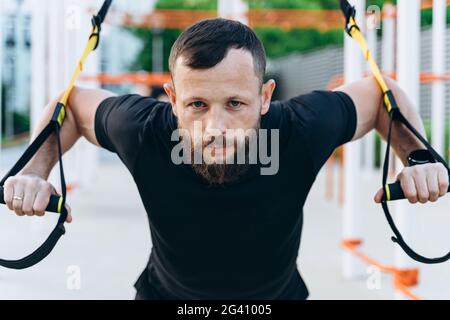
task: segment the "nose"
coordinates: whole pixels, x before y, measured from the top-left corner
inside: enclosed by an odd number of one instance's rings
[[[219,135],[225,136],[226,130],[227,129],[226,125],[225,116],[223,113],[221,106],[214,106],[210,108],[205,121],[205,127],[204,138],[207,140],[215,136],[221,136]]]

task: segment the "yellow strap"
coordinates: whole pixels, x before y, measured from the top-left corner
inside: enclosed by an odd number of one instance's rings
[[[93,51],[97,44],[98,38],[98,27],[93,27],[89,40],[76,67],[74,72],[62,98],[60,101],[62,105],[66,106],[70,95],[75,85],[76,80],[83,69],[84,64],[89,54]],[[60,113],[58,117],[58,124],[62,125],[66,114],[64,108],[62,108]]]
[[[392,104],[387,94],[390,90],[386,83],[378,66],[363,35],[358,26],[354,18],[350,16],[349,24],[348,28],[353,39],[358,43],[364,54],[365,59],[369,64],[372,72],[376,80],[384,94],[384,103],[386,108],[389,113],[392,109]],[[391,200],[391,194],[389,185],[385,185],[385,190],[386,200],[389,201]]]
[[[57,210],[58,213],[61,213],[62,211],[63,196],[60,196],[59,198]]]
[[[58,115],[57,122],[58,122],[60,127],[62,126],[64,120],[66,115],[65,108],[66,107],[62,107]]]
[[[389,112],[392,110],[392,106],[391,102],[386,94],[389,90],[389,89],[375,60],[363,35],[358,27],[354,18],[350,17],[349,27],[350,29],[350,33],[353,39],[358,43],[362,50],[364,54],[365,60],[369,63],[371,70],[373,74],[384,94],[384,100],[387,111]]]
[[[391,201],[391,194],[389,185],[386,185],[385,187],[385,191],[386,201]]]

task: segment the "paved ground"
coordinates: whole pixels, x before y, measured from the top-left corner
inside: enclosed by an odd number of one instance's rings
[[[102,153],[102,160],[91,185],[70,195],[70,203],[73,209],[74,222],[67,227],[67,233],[47,259],[31,269],[20,271],[0,269],[0,299],[132,299],[135,293],[132,285],[144,267],[151,248],[150,238],[146,215],[131,177],[120,163],[113,157]],[[341,261],[342,251],[339,246],[341,229],[341,210],[336,204],[324,201],[324,176],[320,176],[310,195],[305,211],[305,224],[298,264],[311,292],[310,299],[390,299],[394,297],[390,276],[382,276],[380,289],[370,291],[366,284],[367,279],[352,281],[344,280],[341,273]],[[19,254],[29,253],[47,236],[55,221],[51,214],[44,219],[32,218],[19,219],[0,206],[0,258],[19,258]],[[393,259],[393,246],[389,239],[390,233],[380,208],[371,203],[372,195],[379,183],[379,175],[362,176],[363,204],[362,213],[366,222],[367,240],[363,250],[380,260],[389,264]],[[450,237],[448,230],[450,223],[450,216],[442,213],[449,213],[450,200],[446,199],[438,205],[420,208],[425,212],[419,216],[420,233],[414,247],[437,254],[449,249]],[[427,298],[438,299],[450,298],[450,269],[447,264],[421,267],[421,285],[413,291]],[[2,153],[1,173],[16,159],[21,149],[17,149]]]

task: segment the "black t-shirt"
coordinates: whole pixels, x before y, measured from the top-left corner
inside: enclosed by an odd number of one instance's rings
[[[177,128],[177,119],[173,114],[170,104],[137,95],[128,95],[109,98],[102,102],[96,113],[95,128],[97,138],[101,146],[117,154],[132,174],[148,215],[153,247],[148,265],[135,285],[139,295],[144,298],[155,299],[307,299],[308,291],[298,271],[296,263],[300,243],[303,219],[303,206],[318,172],[336,147],[351,140],[356,130],[356,110],[350,97],[342,92],[316,91],[281,102],[272,102],[268,113],[261,118],[261,129],[279,129],[280,143],[279,169],[277,175],[260,175],[257,164],[240,180],[227,186],[211,187],[187,164],[175,165],[171,159],[171,150],[178,142],[171,141],[172,132]]]

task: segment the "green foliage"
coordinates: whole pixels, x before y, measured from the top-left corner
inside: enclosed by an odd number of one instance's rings
[[[341,45],[343,41],[343,32],[340,30],[333,30],[325,32],[321,32],[313,29],[295,29],[288,31],[276,28],[258,28],[254,30],[263,43],[268,57],[273,58],[281,57],[294,52],[305,52],[329,45]],[[143,48],[137,57],[131,68],[133,72],[141,70],[152,71],[152,44],[153,36],[151,30],[139,29],[130,29],[136,36],[142,40]],[[170,50],[172,45],[180,34],[182,30],[169,29],[163,30],[164,48],[164,70],[168,71],[168,58],[170,54]]]
[[[16,135],[24,133],[29,132],[30,128],[30,118],[28,114],[16,113],[16,111],[13,115],[14,127],[14,134]]]
[[[305,52],[329,45],[340,45],[343,41],[343,32],[340,30],[333,30],[325,32],[321,32],[313,29],[294,29],[287,32],[277,28],[257,28],[255,31],[264,44],[268,58],[276,58],[295,52]]]
[[[12,125],[14,129],[13,131],[13,135],[18,135],[29,132],[30,128],[30,117],[28,112],[23,113],[13,112],[12,115],[12,121],[13,121]],[[8,96],[9,87],[2,83],[2,104],[3,108],[1,108],[1,116],[0,114],[1,122],[2,132],[0,132],[0,137],[7,139],[9,139],[13,137],[5,137],[6,131],[7,112],[10,112],[6,105],[7,101],[6,97]]]
[[[291,9],[336,9],[340,6],[337,0],[317,0],[313,1],[309,0],[248,0],[247,2],[251,9],[258,8],[269,8],[276,9],[274,8]]]
[[[422,10],[421,21],[421,25],[424,26],[431,26],[432,24],[433,19],[432,14],[432,9],[425,9],[427,10]],[[447,24],[450,24],[450,8],[448,5],[447,7],[447,16],[446,14],[447,20]]]
[[[256,32],[264,44],[269,58],[275,58],[296,52],[304,52],[308,51],[329,45],[341,45],[343,41],[343,33],[341,29],[324,32],[312,29],[296,29],[287,31],[277,28],[257,28]],[[308,0],[248,0],[250,8],[275,8],[302,9],[338,9],[338,0],[318,0],[314,1]],[[141,70],[151,71],[152,61],[152,57],[151,53],[153,36],[151,30],[138,29],[130,28],[129,30],[142,40],[143,44],[143,48],[132,67],[132,71]],[[158,0],[156,7],[160,9],[168,9],[217,10],[217,1],[213,0]],[[181,32],[180,30],[163,30],[164,48],[164,56],[165,70],[168,71],[168,59],[172,45]]]
[[[156,9],[178,9],[199,10],[217,10],[217,1],[213,0],[159,0],[156,5]]]
[[[152,71],[152,47],[153,35],[152,30],[146,29],[129,28],[128,30],[141,39],[143,44],[143,48],[137,57],[135,61],[131,67],[131,71],[139,71],[144,70],[149,72]],[[181,33],[181,30],[173,29],[164,29],[162,35],[164,43],[164,70],[167,71],[169,70],[168,63],[168,58],[170,54],[170,50],[172,45],[176,40]]]
[[[248,0],[245,2],[249,3],[250,8],[264,8],[297,9],[324,9],[331,10],[340,8],[338,0]],[[381,7],[384,3],[389,2],[385,0],[368,0],[366,5],[377,5]],[[397,1],[390,1],[394,3]]]
[[[312,29],[296,29],[288,31],[277,28],[256,28],[256,32],[263,42],[267,53],[268,58],[276,58],[297,52],[299,53],[311,51],[329,45],[342,45],[343,41],[343,31],[339,29],[323,32]],[[339,9],[339,0],[246,0],[252,9],[260,8],[273,9]],[[217,0],[159,0],[155,6],[159,9],[178,9],[201,10],[217,10]],[[143,42],[144,46],[142,51],[137,58],[133,66],[133,70],[144,70],[151,71],[152,59],[151,53],[152,47],[152,32],[148,30],[132,29],[131,31],[139,37]],[[171,46],[181,32],[180,30],[164,30],[163,34],[164,44],[164,57],[165,69],[167,72],[168,68],[167,63]],[[422,10],[422,26],[429,26],[432,22],[432,10]],[[380,0],[368,0],[367,5],[376,5],[381,8],[385,2],[389,2],[396,3],[396,1]],[[450,23],[450,9],[448,8],[449,14],[447,15]]]
[[[388,2],[395,4],[396,4],[396,1],[377,0],[368,0],[367,2],[367,6],[375,5],[380,7],[381,9],[385,3],[390,3]]]

